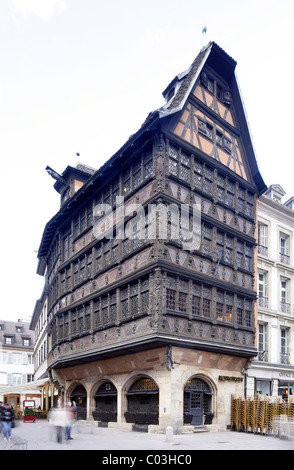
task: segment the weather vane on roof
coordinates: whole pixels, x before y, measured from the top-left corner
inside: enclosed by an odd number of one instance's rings
[[[206,44],[207,38],[206,40],[207,27],[205,24],[202,29],[202,43],[204,47]]]

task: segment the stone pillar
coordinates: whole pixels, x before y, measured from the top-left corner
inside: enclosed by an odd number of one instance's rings
[[[162,375],[160,387],[159,414],[159,426],[164,429],[171,426],[176,434],[178,427],[183,426],[183,388],[178,380],[179,372],[179,366],[174,369],[167,369],[161,373]]]
[[[117,386],[117,423],[120,423],[125,420],[122,420],[122,398],[123,400],[122,393],[122,388],[119,384],[119,386]],[[124,419],[124,416],[123,417]]]
[[[91,410],[92,412],[91,407],[91,398],[89,394],[89,392],[87,389],[87,420],[93,420],[93,416]]]

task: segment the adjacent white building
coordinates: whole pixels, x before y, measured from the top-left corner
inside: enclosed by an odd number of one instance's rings
[[[259,198],[258,209],[258,265],[257,279],[258,301],[258,318],[257,331],[258,355],[255,360],[251,362],[248,368],[246,380],[247,384],[246,391],[248,396],[258,393],[275,396],[280,395],[285,398],[290,394],[294,394],[294,209],[294,198],[289,199],[286,203],[281,202],[286,193],[280,185],[273,185]]]
[[[41,298],[36,302],[30,325],[30,329],[34,331],[35,342],[34,355],[34,376],[35,380],[43,379],[48,377],[47,366],[47,354],[48,350],[47,341],[47,300],[46,289],[44,289]]]
[[[22,401],[26,396],[25,390],[33,380],[34,372],[33,356],[34,348],[34,334],[29,328],[29,323],[19,320],[16,322],[0,320],[0,400],[11,404],[15,409],[22,408]]]

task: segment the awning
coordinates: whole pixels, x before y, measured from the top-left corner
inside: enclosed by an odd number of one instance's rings
[[[15,394],[23,394],[36,393],[40,393],[41,389],[41,387],[47,383],[49,383],[49,379],[47,378],[43,378],[45,379],[42,379],[27,383],[22,385],[4,386],[0,387],[0,395]]]

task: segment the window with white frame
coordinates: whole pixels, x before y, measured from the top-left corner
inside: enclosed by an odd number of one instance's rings
[[[286,234],[281,232],[280,235],[280,261],[286,264],[289,264],[290,262],[290,239],[289,235]]]
[[[0,351],[0,363],[7,363],[8,359],[8,356],[6,351]]]
[[[290,363],[289,358],[290,360],[290,357],[288,349],[288,345],[289,329],[287,328],[282,327],[281,330],[281,334],[280,353],[280,362],[283,364],[288,364]]]
[[[20,353],[13,353],[12,357],[13,361],[13,364],[21,364],[22,360],[22,354]]]
[[[258,272],[258,303],[260,307],[263,307],[268,308],[269,304],[268,305],[267,286],[267,277],[268,277],[266,272]]]
[[[21,385],[22,383],[22,374],[20,374],[14,373],[16,374],[12,374],[12,384],[15,385]]]
[[[266,331],[267,325],[263,323],[259,323],[258,326],[258,360],[263,361],[267,361],[268,357],[267,359],[266,340]]]
[[[268,254],[268,227],[267,225],[262,223],[258,223],[258,253],[262,255],[267,256]]]
[[[285,278],[281,277],[280,282],[280,308],[283,313],[290,313],[290,290],[289,292],[290,286],[290,280]]]

